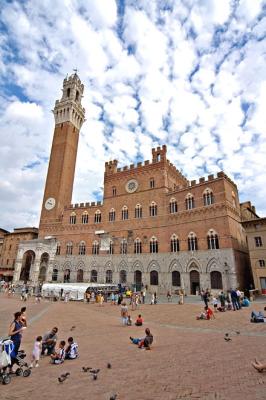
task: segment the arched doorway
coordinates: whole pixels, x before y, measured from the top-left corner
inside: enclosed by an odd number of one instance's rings
[[[49,254],[47,253],[43,253],[41,256],[40,263],[39,278],[38,278],[40,282],[44,282],[46,279],[46,273],[48,268],[49,260]]]
[[[20,276],[20,280],[27,282],[29,279],[30,275],[30,271],[31,267],[34,263],[35,259],[35,254],[33,251],[29,250],[23,254],[22,266]]]
[[[83,270],[81,269],[80,268],[77,272],[77,282],[83,282]]]
[[[137,291],[141,291],[142,281],[142,272],[138,270],[137,269],[134,273],[134,280],[135,290]]]
[[[199,272],[197,270],[194,270],[190,271],[190,284],[191,294],[194,295],[197,293],[195,292],[199,292],[200,288],[200,279]]]

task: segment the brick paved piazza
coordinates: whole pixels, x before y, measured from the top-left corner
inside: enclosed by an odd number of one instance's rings
[[[30,300],[27,302],[29,326],[24,335],[22,348],[26,349],[27,355],[31,354],[34,338],[56,325],[59,329],[59,339],[65,339],[72,334],[79,345],[80,355],[79,360],[67,361],[61,366],[50,365],[48,356],[41,359],[40,368],[34,369],[31,376],[27,378],[13,376],[11,384],[5,386],[0,384],[0,399],[10,400],[17,399],[75,399],[108,400],[113,393],[118,393],[117,400],[154,399],[174,400],[179,399],[224,399],[243,400],[266,399],[266,373],[257,373],[249,363],[256,357],[266,360],[266,324],[250,324],[249,319],[251,308],[258,310],[263,308],[266,303],[254,303],[252,307],[235,312],[218,313],[215,321],[196,321],[195,316],[202,309],[202,304],[186,304],[182,306],[175,304],[142,305],[140,309],[145,321],[144,327],[149,327],[154,335],[155,342],[151,351],[142,351],[129,342],[129,336],[141,336],[144,329],[140,327],[122,327],[119,316],[120,312],[119,307],[108,304],[101,306],[74,302],[64,303],[44,302],[37,304]],[[22,303],[16,298],[7,299],[4,294],[0,294],[0,335],[5,334],[12,319],[12,313],[20,309]],[[81,372],[82,366],[90,366],[101,369],[98,379],[93,382],[89,374]],[[58,383],[57,378],[60,374],[67,371],[72,374],[63,384]],[[232,332],[232,341],[226,343],[223,338],[225,332]],[[112,363],[112,369],[106,369],[107,362]],[[131,313],[134,319],[139,312],[135,311]],[[72,325],[76,326],[75,331],[69,332]],[[237,330],[241,331],[240,335],[234,334]]]

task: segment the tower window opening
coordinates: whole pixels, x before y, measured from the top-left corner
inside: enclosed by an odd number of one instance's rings
[[[68,88],[67,91],[67,97],[70,97],[70,88]]]
[[[76,93],[75,101],[78,101],[79,99],[79,93],[77,90]]]

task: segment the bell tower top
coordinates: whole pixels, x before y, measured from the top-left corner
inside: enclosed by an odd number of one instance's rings
[[[85,109],[81,106],[81,101],[84,89],[84,86],[81,82],[76,72],[69,77],[70,78],[66,77],[63,82],[62,96],[61,100],[56,100],[55,106],[53,112],[55,120],[55,125],[60,124],[66,122],[71,122],[79,131],[85,119]]]

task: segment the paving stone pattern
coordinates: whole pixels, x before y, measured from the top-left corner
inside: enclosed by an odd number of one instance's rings
[[[74,399],[109,400],[112,394],[117,393],[117,400],[125,399],[158,400],[198,399],[211,400],[266,400],[266,373],[258,373],[249,364],[255,357],[266,361],[266,324],[252,324],[249,320],[251,309],[262,310],[266,303],[253,303],[251,308],[216,314],[216,319],[211,321],[197,321],[195,317],[203,308],[202,303],[181,306],[174,304],[142,305],[138,311],[130,311],[133,321],[140,312],[144,318],[144,327],[121,327],[119,307],[107,304],[103,306],[72,302],[44,302],[36,305],[32,299],[26,303],[28,310],[29,327],[24,334],[22,346],[30,357],[35,336],[42,334],[54,326],[58,326],[60,340],[73,335],[79,345],[80,355],[79,360],[69,361],[60,366],[49,365],[49,357],[42,358],[38,369],[34,369],[30,378],[12,377],[12,383],[6,386],[0,385],[0,399],[11,400],[24,398],[45,400],[50,399],[63,400]],[[0,294],[0,336],[5,335],[13,313],[25,304],[16,298],[7,298],[5,294]],[[137,337],[143,335],[145,327],[149,327],[154,335],[154,343],[151,351],[140,350],[129,341],[129,336]],[[97,380],[93,381],[90,374],[82,372],[82,366],[89,366],[101,369]],[[72,375],[62,384],[58,384],[57,377],[67,371]],[[224,340],[224,335],[227,331],[232,339],[229,343]],[[112,364],[112,369],[107,368],[108,361]],[[72,331],[70,330],[73,325],[77,327]]]

